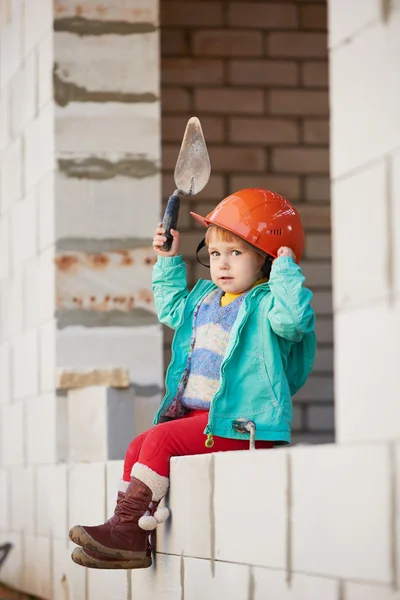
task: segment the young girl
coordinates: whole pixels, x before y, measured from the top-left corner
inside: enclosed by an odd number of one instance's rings
[[[154,421],[155,426],[132,441],[126,454],[123,475],[114,515],[105,524],[92,527],[75,526],[69,532],[70,537],[79,547],[74,549],[72,559],[80,565],[95,568],[122,569],[143,568],[151,565],[150,531],[168,517],[168,509],[157,507],[168,490],[170,457],[247,449],[249,445],[249,434],[233,428],[234,421],[240,418],[254,422],[256,448],[271,448],[275,445],[289,443],[292,417],[292,396],[305,382],[312,369],[315,354],[314,313],[310,304],[312,293],[303,286],[304,278],[298,265],[304,247],[304,233],[299,215],[286,199],[275,193],[261,189],[245,189],[227,197],[206,218],[190,213],[207,227],[206,238],[199,246],[206,245],[209,253],[211,280],[200,280],[189,294],[186,283],[186,269],[180,253],[179,233],[172,230],[173,242],[169,253],[160,250],[166,239],[161,224],[156,231],[152,246],[158,257],[153,274],[153,290],[159,321],[176,330],[172,346],[172,360],[166,375],[166,393]]]

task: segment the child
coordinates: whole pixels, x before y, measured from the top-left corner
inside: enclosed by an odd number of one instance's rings
[[[211,280],[200,280],[189,294],[186,283],[186,269],[180,253],[179,233],[172,230],[173,242],[169,253],[160,250],[166,239],[161,224],[154,234],[153,249],[159,255],[153,274],[153,290],[159,321],[176,330],[172,346],[172,360],[166,375],[166,393],[151,429],[138,436],[130,445],[125,458],[123,479],[113,517],[103,525],[92,527],[74,526],[69,537],[81,547],[73,550],[72,559],[86,567],[127,569],[151,566],[150,531],[168,517],[168,510],[157,507],[167,492],[169,483],[169,458],[175,456],[248,449],[249,435],[233,429],[232,422],[239,417],[254,421],[256,448],[270,448],[274,445],[289,443],[292,415],[292,396],[305,382],[312,369],[315,354],[314,313],[310,304],[312,293],[303,286],[304,278],[298,265],[304,247],[304,233],[298,213],[282,196],[264,189],[246,189],[227,197],[206,218],[190,213],[207,227],[205,241],[198,246],[206,245],[209,253]]]

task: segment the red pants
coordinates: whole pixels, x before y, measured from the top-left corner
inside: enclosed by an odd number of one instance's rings
[[[205,447],[206,437],[203,433],[208,421],[208,411],[195,410],[179,419],[159,424],[136,437],[129,446],[125,456],[123,477],[124,481],[130,481],[132,467],[137,461],[145,465],[160,475],[169,477],[169,459],[174,456],[205,454],[224,451],[245,450],[249,448],[249,441],[218,437],[214,437],[214,444],[212,448]],[[273,442],[265,441],[256,441],[256,448],[273,448]]]

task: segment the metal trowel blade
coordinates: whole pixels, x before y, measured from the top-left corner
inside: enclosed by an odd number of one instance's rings
[[[183,138],[174,173],[174,177],[177,188],[186,195],[193,195],[199,193],[205,186],[209,180],[211,172],[211,167],[208,153],[200,122],[197,117],[192,117],[188,121]]]

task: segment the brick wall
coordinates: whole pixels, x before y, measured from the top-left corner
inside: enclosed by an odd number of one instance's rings
[[[295,399],[294,441],[327,441],[333,438],[333,332],[331,310],[330,223],[329,186],[329,125],[326,2],[250,2],[210,1],[202,2],[161,0],[163,201],[174,191],[173,172],[187,118],[193,115],[200,117],[210,154],[213,176],[204,191],[191,201],[183,200],[180,219],[183,253],[188,265],[190,286],[199,276],[208,277],[208,272],[194,259],[194,250],[203,233],[201,226],[189,216],[190,209],[202,214],[209,212],[223,197],[240,188],[258,186],[270,188],[288,197],[300,211],[307,231],[307,245],[302,267],[315,296],[314,305],[318,316],[317,333],[319,342],[316,368],[308,383]],[[165,330],[165,363],[169,364],[171,331]]]

